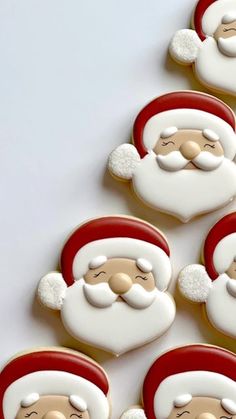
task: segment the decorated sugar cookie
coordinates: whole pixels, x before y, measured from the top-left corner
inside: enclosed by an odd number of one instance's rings
[[[77,352],[64,349],[65,348],[46,348],[36,350],[32,352],[21,354],[11,360],[5,367],[0,375],[0,415],[1,419],[23,419],[27,418],[36,419],[66,419],[71,418],[78,419],[106,419],[110,418],[110,406],[108,398],[109,386],[107,376],[101,367],[91,359]]]
[[[200,82],[215,91],[236,95],[236,4],[235,0],[199,0],[194,13],[192,25],[193,29],[186,29],[177,31],[170,44],[170,53],[175,60],[180,63],[186,65],[193,65],[195,73]]]
[[[236,194],[236,167],[233,160],[236,152],[235,116],[232,110],[221,101],[211,96],[198,92],[186,91],[166,94],[152,101],[140,112],[134,124],[133,133],[133,144],[123,144],[111,153],[108,164],[110,172],[116,177],[123,180],[132,181],[133,188],[138,197],[149,206],[157,210],[171,214],[185,222],[200,214],[212,211],[230,202]]]
[[[74,231],[67,241],[62,251],[61,260],[61,272],[52,272],[48,274],[40,281],[38,289],[38,298],[46,306],[52,309],[60,311],[63,323],[68,332],[78,340],[118,355],[149,342],[157,338],[168,330],[175,318],[175,305],[173,299],[166,291],[171,279],[171,272],[170,253],[168,244],[162,233],[149,224],[136,218],[117,216],[106,216],[86,222]]]
[[[137,406],[130,409],[123,414],[121,419],[173,419],[180,418],[189,419],[193,418],[200,419],[236,419],[236,355],[224,349],[212,346],[196,344],[171,350],[158,358],[151,367],[146,376],[144,381],[142,393],[143,406]]]
[[[203,251],[203,258],[205,266],[196,264],[185,267],[180,273],[178,281],[180,290],[183,295],[191,301],[204,304],[207,316],[211,324],[217,329],[223,333],[236,339],[236,238],[236,211],[221,219],[210,231],[205,241]]]

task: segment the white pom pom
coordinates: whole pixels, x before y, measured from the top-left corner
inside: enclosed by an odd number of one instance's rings
[[[125,180],[131,180],[134,172],[141,159],[135,147],[131,144],[123,144],[117,148],[110,154],[108,162],[108,167],[111,173],[115,176]]]
[[[211,288],[212,286],[212,282],[206,271],[204,266],[195,264],[186,267],[181,271],[179,275],[178,282],[179,288],[182,295],[193,302],[200,303],[206,302]]]
[[[194,63],[197,57],[199,48],[201,47],[201,41],[197,34],[194,30],[184,29],[185,30],[180,30],[176,32],[176,33],[172,39],[169,47],[169,51],[172,57],[177,61],[183,64],[189,64]]]
[[[143,409],[139,408],[133,408],[123,413],[123,414],[120,419],[147,419]]]
[[[67,286],[60,272],[51,272],[43,277],[40,281],[38,287],[37,293],[39,301],[44,305],[49,308],[55,310],[60,310],[63,304],[63,300],[65,297]]]

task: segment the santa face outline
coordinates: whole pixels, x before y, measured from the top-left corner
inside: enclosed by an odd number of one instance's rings
[[[71,418],[78,419],[90,419],[90,417],[87,409],[82,411],[74,407],[70,401],[70,398],[66,396],[52,395],[44,395],[31,405],[26,407],[20,407],[16,415],[16,419],[34,418],[41,419],[67,419]]]
[[[92,220],[79,226],[69,238],[63,249],[61,257],[62,273],[52,272],[43,277],[39,284],[38,291],[39,300],[48,307],[61,312],[61,319],[66,329],[75,339],[118,355],[147,343],[161,336],[171,325],[175,317],[175,304],[173,299],[167,291],[172,274],[168,245],[163,235],[153,226],[136,218],[123,216],[107,216]],[[138,323],[142,324],[143,328],[137,328]]]
[[[232,201],[236,194],[236,168],[234,160],[236,153],[235,115],[231,109],[221,101],[212,96],[197,92],[189,91],[180,91],[166,94],[155,99],[143,108],[138,115],[134,123],[132,140],[133,144],[122,144],[110,154],[108,161],[108,169],[114,177],[126,181],[132,181],[132,186],[135,193],[142,201],[155,210],[172,215],[184,222],[186,222],[199,215],[210,212],[222,207]]]
[[[173,127],[165,130],[158,140],[153,150],[157,157],[157,162],[161,168],[168,171],[187,170],[213,170],[219,167],[223,160],[223,156],[224,152],[219,140],[217,137],[213,139],[208,135],[210,130],[196,130],[192,129],[178,130]],[[169,159],[172,152],[173,160],[171,165]],[[215,133],[211,133],[213,138]],[[168,135],[165,133],[170,131]]]
[[[229,413],[222,405],[222,401],[216,398],[210,397],[206,397],[197,396],[192,397],[190,402],[183,406],[178,407],[174,406],[170,414],[167,419],[174,419],[182,417],[184,419],[234,419],[236,416]]]

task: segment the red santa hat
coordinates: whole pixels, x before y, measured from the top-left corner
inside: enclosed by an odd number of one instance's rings
[[[145,272],[152,271],[156,280],[157,288],[162,291],[167,288],[171,277],[170,253],[168,244],[164,236],[155,228],[149,224],[133,217],[115,216],[107,216],[91,220],[78,227],[70,237],[64,246],[61,257],[61,269],[63,277],[68,286],[72,285],[75,281],[81,279],[89,268],[95,268],[101,265],[109,258],[129,258],[137,260],[137,265]]]
[[[193,21],[195,30],[202,41],[204,41],[207,36],[213,35],[217,28],[221,23],[230,23],[236,20],[236,5],[235,0],[199,0],[199,1],[195,10]]]
[[[68,396],[72,405],[82,411],[88,409],[91,419],[108,419],[109,415],[109,403],[107,397],[109,389],[109,384],[105,373],[95,362],[86,357],[68,350],[50,349],[38,350],[37,351],[20,355],[8,363],[1,373],[0,388],[0,417],[6,419],[15,419],[17,413],[20,407],[28,407],[39,399],[40,396],[47,395],[59,395]]]
[[[221,274],[226,272],[229,267],[235,259],[236,255],[236,212],[224,216],[219,222],[218,221],[210,231],[205,241],[203,252],[205,266],[209,276],[213,281]]]
[[[188,404],[193,396],[212,397],[221,400],[222,406],[231,414],[236,414],[236,355],[221,348],[198,344],[200,345],[192,345],[172,350],[166,353],[156,360],[150,369],[145,379],[143,387],[143,400],[145,412],[147,419],[167,419],[174,407],[180,407]]]
[[[140,112],[135,121],[133,129],[133,142],[141,158],[143,158],[149,151],[153,149],[159,137],[167,138],[168,133],[173,134],[173,130],[184,129],[199,129],[210,135],[212,141],[219,139],[223,147],[225,156],[231,160],[235,157],[236,151],[236,143],[235,132],[236,128],[235,121],[235,116],[232,110],[220,100],[212,96],[203,93],[190,91],[169,93],[155,99],[151,102]]]

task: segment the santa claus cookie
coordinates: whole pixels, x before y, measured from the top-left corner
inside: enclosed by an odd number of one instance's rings
[[[205,241],[203,251],[203,259],[205,266],[196,264],[185,267],[180,273],[178,281],[181,293],[192,302],[204,304],[207,316],[211,324],[217,329],[223,333],[236,339],[236,324],[235,320],[236,316],[236,212],[228,215],[221,219],[210,231]]]
[[[138,219],[119,216],[106,216],[86,222],[74,231],[67,241],[62,251],[61,260],[61,272],[52,272],[48,274],[40,281],[38,289],[38,297],[41,302],[48,307],[55,310],[60,310],[63,323],[70,334],[79,340],[112,353],[118,355],[149,342],[157,338],[168,330],[175,318],[175,305],[173,299],[166,291],[171,279],[171,272],[170,253],[168,244],[162,233],[149,224]]]
[[[211,96],[202,93],[190,91],[185,91],[166,94],[152,101],[140,112],[134,124],[133,133],[133,144],[123,144],[110,154],[108,166],[110,171],[114,176],[124,180],[131,180],[135,193],[147,204],[153,208],[173,215],[185,222],[200,214],[212,211],[230,202],[236,194],[236,167],[233,161],[236,153],[235,115],[231,109],[221,101]]]
[[[79,419],[108,419],[110,416],[110,406],[108,398],[109,386],[107,376],[101,367],[91,359],[79,353],[61,348],[46,348],[19,355],[8,363],[0,374],[0,419],[23,419],[27,418],[36,419],[66,419],[70,418]]]
[[[185,65],[192,64],[196,75],[200,82],[212,90],[236,95],[236,4],[235,0],[199,0],[194,13],[192,26],[193,30],[186,29],[177,31],[170,44],[170,55],[178,62]]]
[[[189,346],[177,348],[166,353],[156,360],[148,372],[144,381],[142,393],[143,407],[134,407],[127,411],[122,415],[121,419],[174,419],[178,418],[189,419],[193,418],[200,419],[236,419],[236,355],[224,349],[217,347],[197,344]]]

